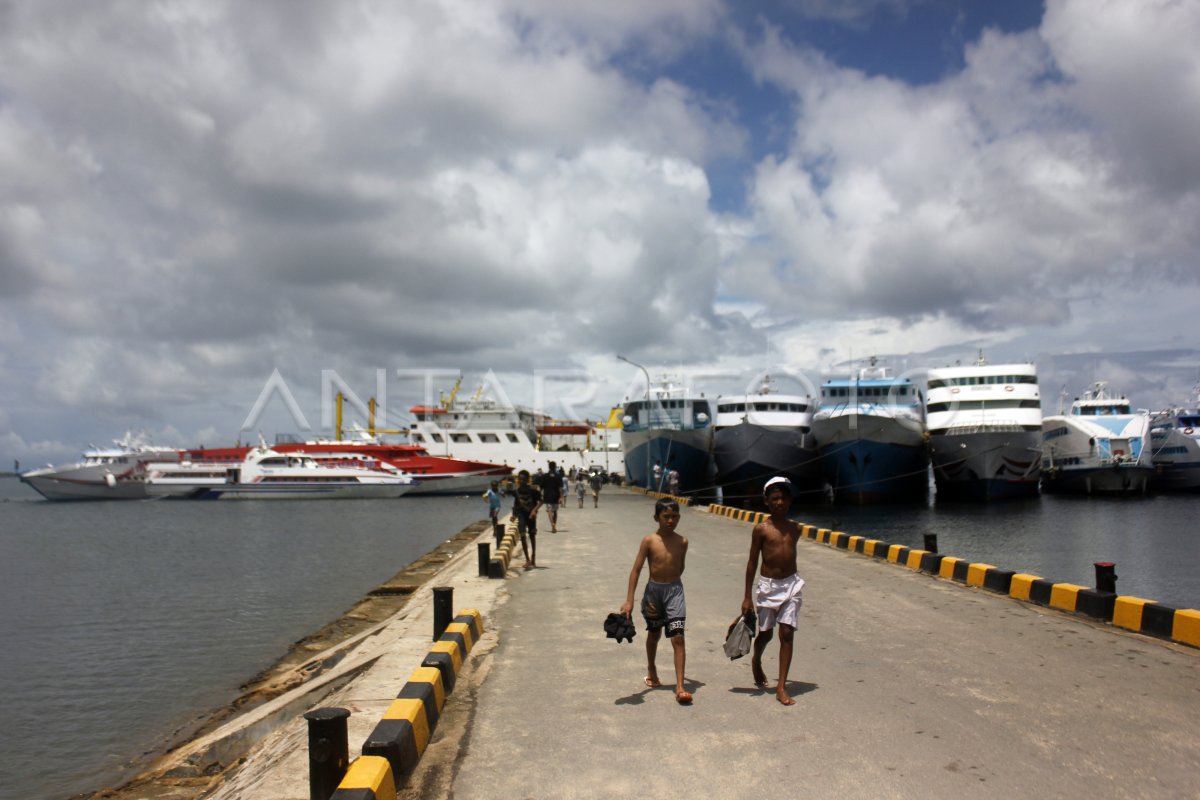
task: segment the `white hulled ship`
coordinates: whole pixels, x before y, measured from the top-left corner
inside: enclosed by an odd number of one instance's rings
[[[140,436],[127,432],[123,438],[114,441],[112,447],[90,449],[82,453],[80,461],[71,464],[33,469],[20,474],[19,478],[49,500],[113,500],[144,499],[148,496],[144,486],[145,466],[148,462],[163,462],[180,459],[180,453],[178,449],[150,445]]]
[[[835,499],[859,503],[925,500],[928,496],[928,455],[925,438],[924,409],[920,392],[910,379],[895,377],[872,356],[869,365],[850,377],[827,380],[822,383],[820,405],[813,418],[813,430],[825,479],[831,488]]]
[[[1196,404],[1189,408],[1171,408],[1155,413],[1151,419],[1151,430],[1152,456],[1155,470],[1151,485],[1160,490],[1200,490],[1200,387],[1196,387]]]
[[[513,470],[546,471],[551,461],[566,470],[597,468],[607,473],[624,473],[624,460],[620,445],[618,415],[612,413],[605,423],[593,424],[581,421],[561,421],[524,406],[501,404],[492,399],[481,397],[479,391],[469,400],[459,400],[457,383],[450,395],[441,397],[437,406],[418,405],[409,409],[415,420],[408,431],[409,441],[425,449],[431,455],[471,461],[505,465]]]
[[[987,499],[1037,495],[1041,463],[1042,414],[1036,367],[1033,363],[988,365],[981,355],[975,365],[930,369],[927,375],[926,423],[930,438],[930,453],[938,495]]]
[[[713,453],[718,479],[725,501],[761,501],[763,483],[772,476],[783,475],[790,479],[801,497],[816,498],[824,489],[812,425],[815,404],[811,396],[772,393],[770,377],[765,377],[756,394],[720,396],[716,400],[717,414],[714,435]]]
[[[147,493],[153,497],[197,499],[305,499],[394,498],[410,492],[417,484],[412,477],[398,470],[385,468],[379,462],[363,463],[321,464],[309,456],[297,453],[282,453],[261,445],[250,449],[239,463],[186,461],[147,465],[145,483]]]
[[[670,376],[663,376],[657,386],[649,387],[644,398],[628,401],[623,409],[621,438],[627,479],[635,485],[663,491],[666,485],[654,486],[655,465],[664,479],[672,469],[678,472],[680,491],[686,494],[708,493],[713,486],[715,475],[712,458],[713,436],[713,415],[712,402],[702,396],[693,397],[685,387],[676,385]]]
[[[1043,421],[1042,450],[1042,490],[1051,492],[1140,494],[1145,492],[1153,471],[1149,413],[1144,410],[1133,411],[1126,397],[1116,398],[1108,395],[1106,382],[1096,382],[1085,394],[1073,401],[1069,414],[1046,417]]]

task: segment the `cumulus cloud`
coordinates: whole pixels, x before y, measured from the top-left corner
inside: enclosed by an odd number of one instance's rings
[[[1138,289],[1163,277],[1193,291],[1197,209],[1197,12],[1178,2],[1111,3],[1098,15],[1089,2],[1052,1],[1040,30],[986,33],[968,45],[962,71],[920,86],[839,66],[768,18],[755,31],[739,31],[737,9],[718,0],[587,4],[524,0],[478,5],[443,0],[257,3],[37,3],[6,4],[0,42],[0,401],[21,448],[147,424],[189,442],[237,429],[269,376],[279,369],[303,404],[319,402],[321,368],[370,384],[376,371],[436,366],[514,379],[540,369],[590,371],[620,387],[629,376],[614,354],[705,373],[716,384],[753,360],[816,367],[871,348],[934,350],[947,341],[1024,346],[1058,330],[1061,340],[1112,346],[1113,333],[1082,315],[1121,313],[1112,287]],[[804,0],[767,9],[853,26],[876,15],[900,21],[912,4],[894,0],[834,4]],[[713,164],[739,168],[747,206],[714,202]],[[751,80],[786,99],[762,114],[730,87]],[[716,51],[741,55],[722,69],[720,92],[705,84],[704,65]],[[1162,320],[1184,320],[1187,304],[1175,297],[1159,303]],[[755,140],[782,143],[776,152],[748,161]],[[1164,323],[1143,338],[1170,339]]]
[[[989,31],[967,48],[965,69],[939,83],[920,87],[839,67],[808,46],[790,42],[780,30],[768,27],[744,55],[758,77],[787,91],[793,102],[793,139],[785,152],[759,163],[752,195],[755,224],[747,249],[730,260],[727,273],[752,276],[753,298],[775,306],[800,293],[823,314],[849,319],[865,314],[905,321],[945,316],[976,332],[1060,324],[1071,317],[1073,303],[1101,285],[1131,287],[1166,268],[1177,275],[1196,250],[1195,226],[1178,226],[1177,219],[1195,219],[1197,182],[1188,174],[1197,159],[1194,129],[1197,55],[1187,46],[1167,46],[1172,57],[1159,57],[1122,78],[1125,95],[1136,95],[1169,72],[1166,88],[1156,87],[1129,106],[1107,92],[1109,74],[1147,48],[1160,47],[1164,27],[1175,26],[1167,42],[1200,32],[1200,18],[1181,4],[1123,5],[1123,12],[1106,17],[1088,3],[1052,3],[1043,30],[1012,35]],[[1185,165],[1171,174],[1178,187],[1152,185],[1155,165],[1167,160]],[[1129,176],[1126,164],[1139,162],[1138,153],[1149,159],[1143,176]],[[1123,28],[1122,17],[1155,18]],[[1121,55],[1098,68],[1113,48]],[[1107,344],[1116,345],[1121,334],[1113,330]],[[1138,121],[1117,125],[1117,116]],[[1194,271],[1184,280],[1194,288]]]

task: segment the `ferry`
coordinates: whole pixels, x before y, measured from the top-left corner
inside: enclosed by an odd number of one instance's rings
[[[706,494],[714,488],[716,474],[712,456],[714,423],[712,402],[703,396],[693,397],[686,387],[677,385],[671,376],[662,376],[657,386],[648,387],[645,398],[627,401],[622,418],[621,436],[626,478],[635,485],[664,492],[665,478],[673,468],[679,473],[679,490],[685,494]],[[656,473],[662,476],[659,487],[654,485]]]
[[[1037,496],[1041,469],[1042,412],[1036,368],[1033,363],[988,365],[981,353],[975,365],[930,369],[927,374],[926,423],[929,435],[930,454],[938,496],[986,499]]]
[[[411,476],[382,464],[324,465],[306,455],[282,453],[261,445],[250,449],[239,463],[183,461],[148,465],[144,484],[149,496],[194,499],[301,499],[394,498],[410,492],[417,484]]]
[[[611,411],[607,422],[593,424],[582,421],[562,421],[524,406],[503,404],[482,396],[482,387],[468,400],[458,399],[461,380],[448,395],[441,396],[437,405],[417,405],[409,408],[414,420],[407,432],[409,441],[435,456],[504,465],[509,471],[547,472],[551,461],[568,472],[572,469],[622,474],[625,468],[619,435],[619,416]]]
[[[788,477],[800,497],[817,498],[823,493],[823,481],[812,426],[815,404],[811,395],[773,394],[770,376],[765,376],[756,394],[719,396],[714,434],[713,454],[724,502],[761,501],[763,484],[770,477],[780,475]]]
[[[1069,414],[1046,417],[1043,421],[1042,448],[1042,490],[1050,492],[1097,494],[1144,494],[1154,471],[1151,443],[1149,411],[1131,409],[1130,402],[1123,396],[1118,398],[1108,395],[1107,382],[1099,381],[1072,403]]]
[[[888,368],[880,366],[873,356],[868,365],[851,377],[828,380],[822,383],[820,405],[813,418],[813,431],[824,476],[836,500],[864,504],[868,503],[927,500],[929,487],[928,468],[929,464],[922,397],[918,388],[907,378],[895,378]]]
[[[19,479],[33,488],[48,500],[61,501],[88,500],[123,500],[146,499],[148,495],[144,483],[146,463],[179,460],[181,454],[178,449],[149,445],[142,436],[127,432],[123,438],[114,441],[112,447],[92,448],[83,452],[78,462],[57,466],[50,465],[20,473]]]
[[[1152,416],[1150,430],[1154,471],[1152,488],[1170,491],[1200,491],[1200,407],[1199,403],[1190,408],[1171,408],[1158,412]],[[1196,399],[1200,402],[1200,386],[1196,391]]]
[[[368,430],[353,426],[347,434],[338,433],[335,438],[299,441],[287,436],[279,437],[271,448],[281,453],[305,455],[324,466],[372,466],[399,469],[418,480],[409,493],[415,495],[481,494],[489,488],[492,481],[500,481],[510,476],[511,468],[501,465],[432,455],[419,445],[384,442],[372,425]],[[236,464],[244,459],[251,448],[246,446],[184,450],[183,457],[195,462]]]

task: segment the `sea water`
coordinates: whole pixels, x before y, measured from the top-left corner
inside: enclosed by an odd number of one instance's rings
[[[113,784],[128,776],[140,756],[159,752],[172,735],[237,696],[241,684],[276,661],[293,642],[321,628],[406,565],[487,513],[481,497],[421,497],[381,500],[189,502],[179,501],[48,503],[12,478],[0,479],[0,685],[7,708],[0,735],[0,798],[59,798]],[[820,526],[920,549],[931,532],[943,554],[1085,586],[1094,586],[1094,561],[1115,561],[1118,593],[1148,598],[1178,608],[1200,608],[1200,495],[1164,495],[1141,498],[1090,498],[1048,495],[1023,501],[868,507],[814,504],[796,506],[793,517]]]
[[[470,524],[486,517],[486,503],[479,497],[408,497],[376,500],[47,502],[12,477],[0,477],[0,680],[5,707],[0,736],[0,798],[60,798],[116,784],[143,765],[144,757],[160,752],[172,736],[238,696],[240,685],[284,655],[292,643],[320,629],[402,568]]]
[[[1008,570],[1037,575],[1048,581],[1095,587],[1096,562],[1113,562],[1116,566],[1118,593],[1150,599],[1176,608],[1200,608],[1200,531],[1195,523],[1200,512],[1200,494],[1164,494],[1133,498],[1052,495],[996,502],[932,502],[915,505],[849,506],[828,504],[797,505],[790,516],[805,523],[923,550],[926,534],[935,534],[939,553]]]

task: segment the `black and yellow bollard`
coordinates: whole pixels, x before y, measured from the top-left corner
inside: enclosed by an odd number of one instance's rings
[[[437,641],[443,634],[453,618],[453,587],[433,587],[433,609],[434,613],[433,626],[433,640]]]
[[[1095,562],[1094,564],[1096,579],[1096,590],[1099,592],[1116,593],[1116,582],[1118,577],[1115,573],[1115,562]]]
[[[924,549],[931,553],[938,553],[937,534],[927,533],[923,535],[924,541]]]
[[[328,800],[337,788],[346,774],[349,764],[347,722],[350,713],[347,709],[335,707],[313,709],[304,715],[308,723],[309,784],[310,800]]]

